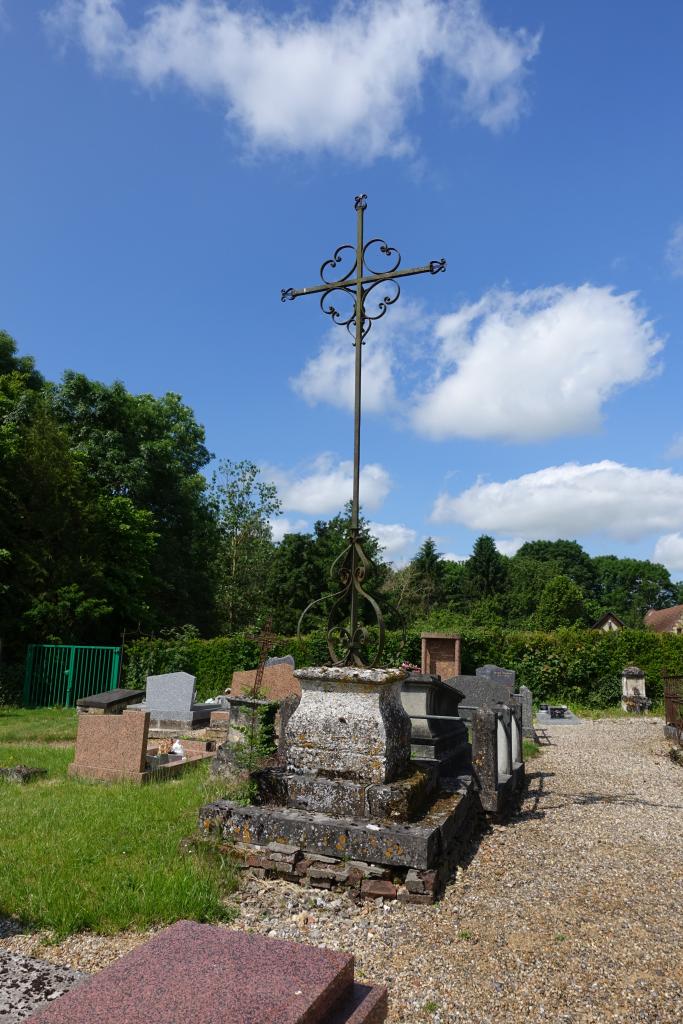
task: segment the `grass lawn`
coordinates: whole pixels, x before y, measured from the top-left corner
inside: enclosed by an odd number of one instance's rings
[[[531,739],[525,738],[522,740],[523,746],[523,756],[525,761],[533,759],[541,755],[542,749],[539,744],[538,744]]]
[[[0,743],[37,741],[45,743],[49,742],[75,740],[77,729],[77,714],[75,709],[55,708],[26,709],[22,708],[0,706]]]
[[[73,757],[73,747],[35,746],[36,739],[61,738],[74,725],[66,713],[37,711],[17,713],[0,712],[0,767],[21,763],[48,770],[48,777],[23,785],[0,780],[0,915],[16,917],[30,927],[53,930],[55,939],[82,930],[107,933],[166,924],[184,918],[206,921],[226,920],[230,915],[223,898],[236,887],[236,873],[229,863],[221,864],[215,856],[179,853],[179,840],[195,833],[199,805],[226,795],[227,784],[210,778],[206,762],[190,769],[178,779],[138,786],[130,783],[105,784],[67,778],[66,770]],[[33,741],[25,747],[15,741],[19,733]],[[5,736],[14,741],[4,745]]]

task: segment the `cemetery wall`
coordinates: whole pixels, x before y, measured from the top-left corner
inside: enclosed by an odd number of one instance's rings
[[[551,633],[529,631],[463,627],[456,630],[462,635],[462,673],[472,674],[477,667],[488,663],[502,665],[516,671],[518,684],[529,686],[536,701],[558,700],[601,707],[618,704],[621,698],[621,671],[627,664],[637,664],[646,674],[648,694],[656,705],[662,701],[662,674],[668,670],[683,675],[683,636],[628,629],[612,633],[576,628],[560,629]],[[197,676],[197,700],[204,700],[230,687],[233,670],[254,669],[259,661],[256,642],[242,634],[209,640],[189,639],[143,639],[127,645],[124,660],[124,679],[127,686],[144,687],[147,674],[184,670]],[[322,631],[298,638],[280,637],[271,653],[277,656],[292,654],[298,666],[323,664],[328,660],[325,635]],[[415,663],[420,662],[420,632],[410,630],[403,649],[401,632],[388,632],[383,662],[396,666],[405,660]]]

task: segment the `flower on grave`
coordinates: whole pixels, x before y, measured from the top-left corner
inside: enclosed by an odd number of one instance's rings
[[[421,670],[420,666],[414,664],[407,661],[404,661],[400,666],[402,670],[409,672],[420,672]]]

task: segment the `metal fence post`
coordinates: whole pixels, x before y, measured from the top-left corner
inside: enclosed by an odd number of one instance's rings
[[[69,658],[69,665],[67,671],[67,684],[65,704],[66,707],[72,707],[73,677],[75,658],[76,646],[71,646]]]
[[[116,689],[119,683],[121,656],[121,648],[117,648],[112,650],[112,664],[109,689],[112,690]]]

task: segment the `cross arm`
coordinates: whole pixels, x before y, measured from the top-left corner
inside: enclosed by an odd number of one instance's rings
[[[427,273],[434,274],[446,271],[446,259],[432,261],[428,264],[420,267],[394,271],[383,274],[373,274],[364,276],[359,280],[355,278],[348,278],[336,281],[299,289],[290,288],[281,290],[281,301],[293,300],[303,295],[318,294],[341,288],[348,289],[357,285],[374,284],[384,281],[389,281],[397,278]]]

